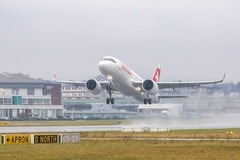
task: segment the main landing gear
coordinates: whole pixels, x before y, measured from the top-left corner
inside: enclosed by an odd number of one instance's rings
[[[152,104],[152,100],[153,99],[149,98],[149,94],[147,94],[147,98],[144,99],[144,104]]]
[[[112,90],[112,85],[110,84],[106,86],[106,91],[108,92],[109,96],[110,97],[106,99],[106,103],[109,104],[111,103],[112,104],[116,103],[115,102],[114,98],[112,98],[113,88]]]

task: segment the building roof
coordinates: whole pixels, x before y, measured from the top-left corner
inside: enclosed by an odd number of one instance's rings
[[[30,77],[30,76],[19,73],[8,73],[4,72],[6,73],[1,73],[0,76],[0,83],[44,83],[36,79]]]

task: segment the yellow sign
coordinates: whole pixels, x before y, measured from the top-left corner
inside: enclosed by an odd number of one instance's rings
[[[9,122],[0,122],[0,125],[8,125]]]
[[[6,145],[7,144],[30,144],[31,142],[31,138],[30,134],[6,134],[4,140]]]
[[[34,135],[34,143],[58,143],[58,135]]]

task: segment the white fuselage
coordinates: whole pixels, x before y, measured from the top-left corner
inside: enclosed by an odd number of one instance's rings
[[[115,89],[119,91],[123,94],[128,96],[132,96],[134,98],[139,101],[143,101],[144,98],[147,98],[147,96],[145,92],[142,92],[134,87],[133,84],[134,80],[136,82],[143,82],[144,80],[134,72],[127,66],[119,60],[113,57],[107,56],[109,57],[104,57],[99,63],[99,69],[102,74],[106,76],[108,80],[112,83],[112,85]],[[156,103],[158,100],[156,96],[151,96],[152,101]]]

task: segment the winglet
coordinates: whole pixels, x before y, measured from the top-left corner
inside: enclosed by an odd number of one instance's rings
[[[221,80],[217,81],[214,82],[219,83],[223,82],[226,76],[226,72],[225,71],[223,78]]]
[[[225,71],[223,78],[222,77],[222,81],[225,79],[226,73]]]
[[[156,70],[152,79],[153,81],[158,82],[159,82],[160,78],[160,74],[161,70],[160,71],[160,66],[159,64]]]

